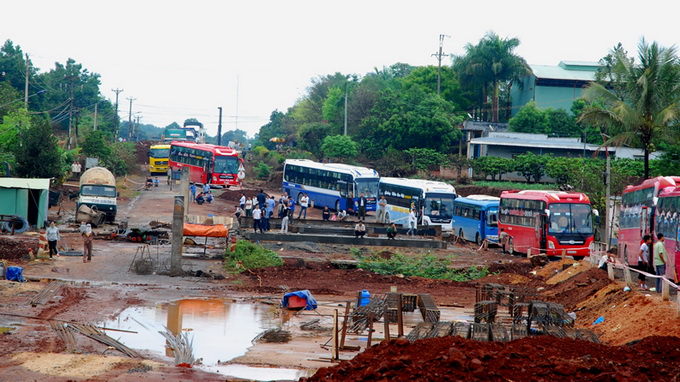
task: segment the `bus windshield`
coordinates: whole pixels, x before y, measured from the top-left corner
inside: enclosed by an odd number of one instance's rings
[[[424,214],[432,218],[447,219],[451,220],[452,216],[454,197],[453,195],[440,195],[429,193],[425,196],[424,207]]]
[[[237,174],[239,167],[239,161],[237,157],[217,156],[215,158],[214,173],[219,174]]]
[[[586,204],[561,203],[549,204],[550,217],[549,220],[549,233],[574,233],[593,234],[591,214],[591,206]]]
[[[364,193],[364,196],[368,198],[373,198],[377,197],[379,189],[378,188],[379,178],[360,178],[355,180],[356,186],[356,193],[357,193],[356,197],[359,197],[361,193]]]
[[[497,227],[498,223],[498,209],[494,207],[495,208],[490,208],[487,210],[486,217],[486,225],[489,227]]]
[[[163,149],[156,149],[152,148],[151,150],[150,148],[150,152],[149,156],[155,158],[167,158],[169,157],[170,149],[167,148]]]

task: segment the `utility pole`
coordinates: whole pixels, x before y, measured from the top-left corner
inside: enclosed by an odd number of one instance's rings
[[[133,132],[132,129],[133,129],[132,122],[132,102],[137,99],[130,97],[128,98],[127,98],[130,102],[129,113],[129,118],[128,123],[129,121],[128,130],[128,141],[131,141]]]
[[[347,136],[347,108],[348,100],[347,83],[346,81],[345,88],[344,107],[344,135]]]
[[[116,95],[115,107],[114,120],[114,139],[118,138],[119,125],[118,104],[119,93],[123,92],[125,90],[116,88],[117,89],[112,89],[113,93],[114,91]]]
[[[24,101],[26,110],[28,110],[28,102],[29,94],[28,96],[29,88],[29,76],[30,68],[29,55],[27,54],[24,56],[26,57],[25,62],[26,60],[25,77],[25,96]]]
[[[67,150],[70,150],[72,145],[72,120],[73,116],[74,98],[73,88],[74,82],[78,77],[76,76],[66,76],[65,79],[70,81],[70,86],[69,110],[68,134]]]
[[[218,107],[219,112],[218,129],[217,144],[220,145],[221,145],[222,127],[222,107]]]
[[[100,102],[98,102],[96,103],[95,104],[94,116],[93,129],[95,131],[97,130],[98,114],[98,103]]]
[[[136,141],[139,142],[139,138],[140,122],[141,116],[136,116],[136,120],[137,119],[135,127]]]
[[[442,59],[445,54],[443,52],[443,42],[445,37],[451,37],[440,33],[439,38],[439,49],[438,53],[432,54],[432,56],[437,57],[438,61],[437,87],[437,95],[440,95],[441,89],[441,69]]]

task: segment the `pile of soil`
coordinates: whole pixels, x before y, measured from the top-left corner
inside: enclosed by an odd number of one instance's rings
[[[32,249],[34,254],[38,254],[38,247],[37,240],[34,240],[30,243],[23,240],[17,240],[0,237],[0,259],[12,261],[26,261],[30,260],[29,253],[29,249]]]
[[[676,380],[680,375],[680,337],[649,337],[630,346],[608,346],[579,340],[563,339],[547,336],[536,336],[505,343],[483,342],[455,337],[448,337],[419,340],[411,343],[403,339],[384,341],[349,360],[332,367],[319,369],[315,375],[300,381],[365,381],[370,380],[415,381],[422,380],[433,381],[470,380],[501,381],[589,381]]]
[[[591,268],[554,285],[547,285],[547,289],[545,293],[546,299],[563,305],[566,311],[570,311],[576,309],[578,304],[586,300],[604,288],[613,283],[608,277],[607,272],[596,268]]]
[[[246,188],[242,189],[224,189],[223,191],[217,198],[224,200],[231,201],[238,203],[240,199],[243,194],[248,198],[256,197],[259,193],[259,189],[253,189]]]
[[[487,195],[492,196],[499,197],[501,193],[504,189],[500,188],[491,187],[485,186],[463,185],[455,185],[456,191],[460,196],[466,197],[470,195]]]

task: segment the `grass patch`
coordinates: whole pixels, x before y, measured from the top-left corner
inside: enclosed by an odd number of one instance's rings
[[[398,275],[422,277],[432,279],[440,279],[458,281],[467,281],[485,277],[490,273],[487,267],[482,268],[472,267],[464,269],[454,269],[449,267],[450,261],[448,258],[438,258],[430,254],[422,255],[418,255],[411,257],[398,253],[385,257],[375,253],[368,256],[358,256],[359,267],[383,275]]]
[[[246,240],[239,240],[236,244],[234,252],[225,252],[225,261],[224,268],[234,273],[240,273],[244,271],[265,267],[283,265],[283,261],[279,255],[275,252]]]
[[[477,186],[499,188],[507,190],[557,190],[556,185],[552,184],[540,184],[519,182],[499,181],[474,181],[473,185]]]

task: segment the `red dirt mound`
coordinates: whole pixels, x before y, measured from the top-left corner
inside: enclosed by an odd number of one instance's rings
[[[421,340],[411,343],[404,339],[384,341],[349,360],[332,367],[319,369],[315,375],[302,381],[444,381],[627,381],[642,380],[649,381],[676,380],[680,375],[680,337],[649,337],[631,346],[608,346],[579,340],[563,339],[547,336],[536,336],[505,343],[483,342],[455,337],[446,337]]]
[[[36,239],[34,244],[19,240],[10,239],[4,238],[0,238],[0,259],[8,260],[13,261],[25,261],[29,260],[29,249],[32,249],[34,254],[37,254],[38,247]]]
[[[564,306],[565,310],[569,311],[575,309],[577,305],[613,282],[608,279],[607,272],[596,268],[581,272],[568,279],[552,286],[549,286],[544,294],[548,300],[560,303]]]

